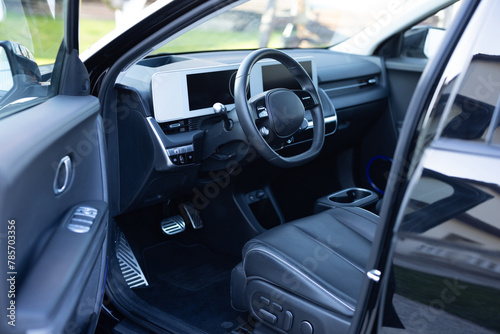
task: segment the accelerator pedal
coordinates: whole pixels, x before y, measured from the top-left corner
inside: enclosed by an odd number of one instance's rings
[[[198,211],[194,206],[192,203],[188,202],[186,203],[180,204],[179,207],[184,218],[191,223],[193,229],[201,229],[203,226],[203,222]]]
[[[145,276],[130,246],[123,233],[120,233],[120,237],[118,243],[116,255],[118,259],[119,265],[123,276],[127,284],[131,288],[135,288],[141,286],[147,286],[149,285]]]
[[[161,228],[164,234],[170,235],[174,235],[184,231],[186,227],[184,220],[180,215],[178,215],[164,219],[161,223]]]

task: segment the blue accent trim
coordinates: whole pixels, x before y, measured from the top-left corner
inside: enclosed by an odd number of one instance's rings
[[[109,259],[110,258],[106,257],[106,262],[105,271],[104,282],[103,282],[100,304],[102,306],[103,299],[104,299],[105,292],[106,278],[107,280],[108,263]]]
[[[372,158],[367,165],[366,170],[366,176],[368,181],[374,190],[381,194],[381,195],[385,194],[385,191],[376,186],[369,174],[369,171],[371,166],[373,162],[380,159],[382,160],[386,160],[392,163],[393,161],[392,159],[388,157],[383,155],[379,155]]]

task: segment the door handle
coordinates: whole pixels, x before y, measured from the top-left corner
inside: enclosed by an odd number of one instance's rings
[[[53,184],[53,188],[55,195],[59,195],[65,191],[68,187],[72,175],[72,164],[70,156],[64,156],[60,161],[57,168]]]

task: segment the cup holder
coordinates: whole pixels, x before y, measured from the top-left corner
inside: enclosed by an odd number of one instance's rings
[[[331,195],[328,199],[333,202],[345,204],[352,204],[365,198],[371,196],[372,192],[368,190],[357,188],[350,188],[335,194]]]
[[[349,188],[321,198],[316,201],[314,208],[314,212],[316,213],[335,207],[366,207],[377,202],[379,198],[377,194],[370,190],[359,188]]]

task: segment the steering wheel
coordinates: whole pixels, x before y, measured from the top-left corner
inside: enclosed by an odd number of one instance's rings
[[[310,161],[319,155],[323,145],[325,133],[325,125],[322,107],[318,92],[313,82],[303,67],[292,58],[283,52],[273,49],[259,49],[249,54],[242,62],[237,73],[235,83],[235,102],[237,115],[242,128],[250,143],[264,159],[279,167],[293,167]],[[269,58],[276,60],[285,66],[301,86],[302,90],[292,90],[281,88],[269,90],[248,99],[247,95],[252,67],[260,60]],[[305,118],[305,109],[310,110],[313,121],[313,137],[311,147],[305,152],[289,157],[284,157],[275,151],[300,130],[305,130],[308,126],[308,122]]]

